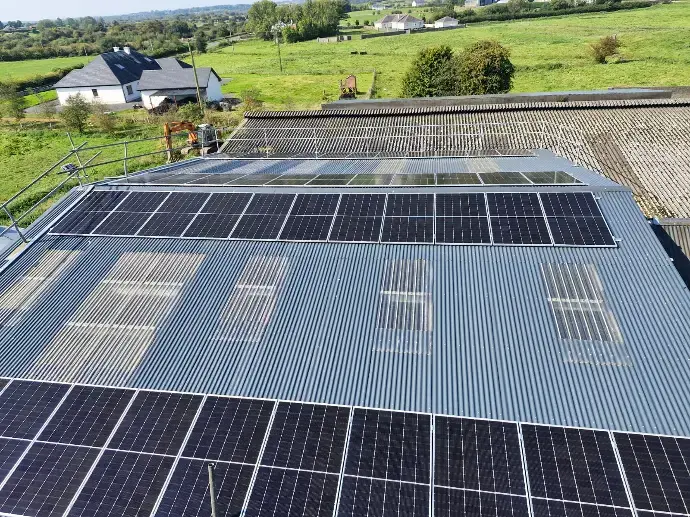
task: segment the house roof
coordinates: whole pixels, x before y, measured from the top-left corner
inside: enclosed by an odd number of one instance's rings
[[[196,87],[194,72],[192,68],[173,68],[169,69],[146,71],[142,74],[139,84],[139,91],[154,90],[183,89]],[[211,75],[214,75],[220,82],[220,78],[212,68],[201,67],[196,69],[200,88],[207,88]]]
[[[156,60],[158,63],[161,69],[165,70],[170,69],[191,68],[193,66],[175,57],[168,57],[166,58],[160,58]]]
[[[132,50],[128,53],[123,50],[103,53],[80,69],[73,70],[55,84],[55,88],[89,87],[121,85],[137,81],[145,70],[156,70],[161,68],[156,60]]]
[[[456,19],[448,16],[445,16],[435,21],[438,22],[456,21],[457,21]]]
[[[376,23],[405,23],[405,22],[409,23],[422,22],[422,21],[408,14],[391,14],[385,16],[380,20]]]

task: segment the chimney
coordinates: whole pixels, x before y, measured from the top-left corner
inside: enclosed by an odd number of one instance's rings
[[[125,46],[124,48],[123,46],[123,49],[126,54],[130,54],[131,52],[131,48],[129,46]]]
[[[116,46],[114,48],[113,46],[113,50],[114,52],[118,52],[120,51],[120,47]]]

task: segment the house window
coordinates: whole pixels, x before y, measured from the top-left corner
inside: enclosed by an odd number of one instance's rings
[[[97,97],[99,96],[98,91],[97,89],[91,89],[93,97]]]
[[[40,376],[49,374],[57,379],[68,382],[84,378],[95,373],[106,373],[119,382],[125,382],[138,366],[155,338],[156,332],[178,300],[186,281],[194,275],[204,256],[199,254],[134,252],[123,254],[104,279],[92,291],[69,320],[58,333],[34,366],[32,375]]]
[[[217,339],[230,341],[241,342],[257,343],[261,340],[274,312],[280,289],[287,272],[288,262],[287,257],[265,256],[256,256],[249,259],[242,271],[223,311],[221,327],[217,335]]]
[[[567,358],[568,362],[604,365],[629,365],[630,361],[623,344],[623,339],[615,317],[605,300],[602,284],[595,266],[591,264],[563,264],[545,264],[541,266],[547,289],[548,301],[552,309],[559,337],[567,343]]]
[[[128,96],[133,94],[133,89],[131,85],[127,85],[126,88]]]

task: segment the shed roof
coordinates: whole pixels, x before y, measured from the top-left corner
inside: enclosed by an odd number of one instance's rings
[[[128,52],[120,50],[102,54],[80,69],[73,70],[55,84],[56,88],[88,87],[121,85],[131,83],[139,80],[145,70],[156,70],[161,68],[156,60],[132,50]]]
[[[139,84],[139,91],[156,90],[175,90],[196,87],[194,69],[190,68],[172,68],[168,69],[145,71],[142,75]],[[220,81],[220,78],[212,68],[204,67],[199,67],[196,70],[200,88],[208,88],[209,80],[212,74]]]

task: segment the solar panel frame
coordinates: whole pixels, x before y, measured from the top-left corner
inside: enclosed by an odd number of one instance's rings
[[[630,509],[617,507],[599,505],[581,504],[568,501],[539,499],[540,498],[532,498],[532,504],[534,517],[633,517],[633,513]]]
[[[388,217],[396,216],[403,217],[414,217],[429,216],[433,217],[435,212],[434,203],[434,194],[413,193],[409,194],[387,194],[385,216]]]
[[[287,214],[275,215],[261,215],[245,213],[239,220],[230,235],[230,239],[251,240],[277,240],[287,218]]]
[[[133,191],[120,203],[114,211],[121,212],[150,213],[156,212],[156,211],[163,203],[171,192],[161,191]]]
[[[569,173],[564,171],[524,171],[521,173],[534,184],[537,185],[580,185],[584,183]]]
[[[0,396],[0,436],[7,438],[33,439],[41,429],[69,391],[69,386],[62,384],[15,380],[5,386]]]
[[[254,194],[244,213],[254,215],[288,215],[297,195],[294,194],[275,194],[260,193]]]
[[[544,209],[544,213],[546,217],[603,217],[601,210],[592,192],[542,193],[539,194]]]
[[[396,174],[388,185],[407,186],[432,186],[436,184],[435,174],[420,174],[411,173],[407,174]]]
[[[12,471],[15,465],[30,445],[31,442],[24,440],[0,438],[0,483]]]
[[[134,236],[139,229],[148,221],[152,214],[150,213],[126,212],[112,212],[91,235],[126,236]]]
[[[386,204],[386,194],[348,194],[346,193],[341,195],[339,207],[336,214],[340,216],[359,217],[383,217]]]
[[[329,242],[346,242],[375,243],[379,242],[383,221],[382,217],[335,216],[331,230],[328,239]]]
[[[340,198],[340,194],[297,194],[295,201],[290,212],[291,216],[297,215],[302,216],[335,215]]]
[[[604,218],[602,217],[546,217],[555,246],[584,246],[588,247],[601,246],[616,246],[616,243]]]
[[[491,230],[492,234],[492,241],[494,245],[513,245],[524,246],[551,245],[552,241],[546,221],[543,217],[490,217]]]
[[[198,213],[209,198],[211,194],[200,192],[172,192],[160,206],[157,212],[169,212],[177,214],[194,214]]]
[[[242,215],[234,214],[200,213],[195,216],[193,220],[185,230],[181,236],[191,238],[206,238],[227,239]]]
[[[57,234],[70,234],[74,235],[89,234],[96,230],[107,217],[109,216],[110,212],[89,211],[72,211],[57,221],[55,225],[50,228],[50,233]]]
[[[129,192],[125,191],[110,191],[94,190],[84,198],[74,207],[73,211],[82,212],[91,211],[108,212],[114,209],[128,196]]]
[[[453,217],[468,217],[472,216],[483,217],[487,217],[487,211],[486,198],[484,193],[448,193],[450,194],[437,193],[435,197],[435,213],[436,217],[442,216]]]
[[[200,211],[200,213],[229,214],[243,214],[252,197],[252,193],[212,193]]]
[[[350,476],[345,475],[343,480],[338,507],[337,517],[428,517],[430,510],[430,489],[428,485]]]
[[[180,237],[186,230],[195,218],[195,214],[183,213],[158,212],[153,214],[141,228],[136,232],[135,236],[160,237]]]
[[[508,494],[468,490],[434,486],[434,517],[529,517],[530,514],[526,497]]]
[[[521,185],[532,184],[521,172],[513,171],[509,172],[503,171],[498,171],[494,172],[477,172],[478,175],[483,184],[488,185]]]
[[[380,238],[380,242],[385,243],[409,244],[418,243],[434,243],[434,217],[409,217],[385,216],[383,223],[383,227]]]
[[[435,220],[435,241],[437,244],[450,245],[490,245],[492,242],[491,231],[487,217],[447,217],[437,216]]]
[[[436,173],[436,181],[437,185],[481,185],[482,182],[476,173]]]
[[[543,217],[543,213],[539,195],[533,192],[490,192],[486,194],[488,213],[491,217]]]
[[[305,242],[324,242],[327,240],[333,221],[334,216],[327,216],[307,215],[303,216],[297,215],[291,215],[286,218],[279,237],[280,240]]]

